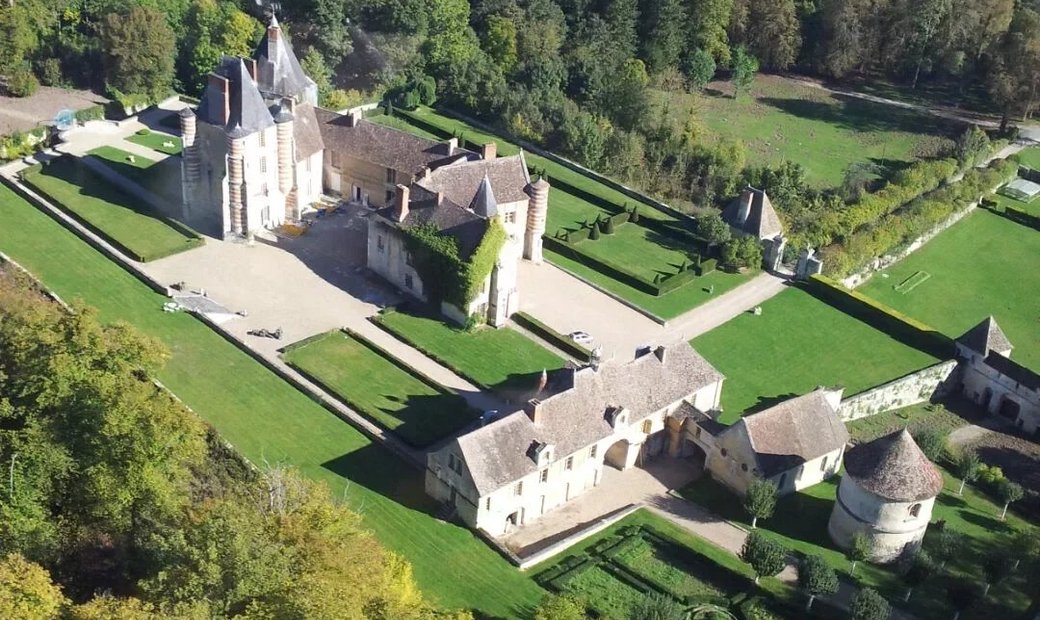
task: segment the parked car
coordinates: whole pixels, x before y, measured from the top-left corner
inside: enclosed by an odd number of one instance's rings
[[[568,334],[569,338],[578,344],[585,346],[590,346],[593,342],[593,338],[587,333],[583,331],[575,331]]]

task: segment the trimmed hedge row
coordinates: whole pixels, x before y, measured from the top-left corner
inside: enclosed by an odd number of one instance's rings
[[[829,278],[819,275],[813,275],[804,284],[804,289],[815,297],[885,333],[897,340],[940,359],[949,359],[956,353],[953,340],[925,324],[901,313],[857,291],[847,289]]]
[[[1025,211],[1009,206],[993,206],[986,204],[981,205],[991,212],[1006,218],[1017,223],[1030,227],[1036,230],[1040,231],[1040,217],[1034,216]]]
[[[584,347],[525,312],[517,312],[512,315],[512,319],[518,324],[539,336],[561,350],[583,362],[587,362],[591,359],[592,353],[588,348]]]

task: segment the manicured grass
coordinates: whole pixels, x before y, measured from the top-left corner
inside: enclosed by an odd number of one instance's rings
[[[663,276],[675,274],[682,263],[693,263],[696,253],[689,246],[684,247],[677,241],[633,223],[626,223],[615,227],[613,234],[601,234],[599,239],[582,241],[576,244],[577,249],[590,256],[625,266],[633,273],[651,282],[658,273]]]
[[[173,204],[179,204],[182,198],[181,194],[179,165],[173,160],[158,161],[140,156],[118,148],[106,145],[92,150],[87,154],[94,156],[107,166],[147,190]]]
[[[451,326],[438,318],[402,311],[387,311],[375,318],[376,324],[440,362],[478,386],[498,391],[507,395],[521,396],[535,389],[539,374],[544,371],[563,367],[565,360],[515,330],[484,327],[469,331]]]
[[[723,423],[733,423],[748,409],[758,409],[789,397],[806,393],[818,386],[844,386],[846,395],[852,395],[937,362],[935,358],[908,346],[815,298],[798,288],[790,288],[762,304],[762,315],[744,313],[690,343],[728,378],[722,395]]]
[[[364,119],[374,123],[407,132],[428,139],[438,141],[443,141],[442,137],[427,131],[412,124],[403,118],[395,116],[389,116],[385,114],[373,116]]]
[[[1008,207],[1022,211],[1034,216],[1040,216],[1040,197],[1035,198],[1029,202],[1024,202],[998,193],[989,197],[999,204],[998,208],[1008,208]]]
[[[180,137],[175,136],[164,133],[152,131],[146,134],[134,134],[126,138],[127,141],[155,150],[168,155],[176,155],[180,153],[182,149],[182,143]],[[168,143],[172,143],[172,146],[167,146]]]
[[[465,528],[437,521],[430,514],[437,509],[424,494],[422,475],[298,391],[187,313],[165,313],[160,310],[165,300],[42,213],[0,185],[0,249],[27,268],[68,302],[78,299],[97,308],[102,321],[125,321],[160,341],[170,350],[169,360],[157,377],[246,457],[258,465],[284,463],[297,467],[307,476],[331,485],[332,493],[359,511],[383,544],[411,561],[420,587],[430,599],[447,608],[470,607],[493,617],[525,617],[545,592],[526,575],[516,570]]]
[[[1018,154],[1021,164],[1034,170],[1040,170],[1040,147],[1032,147],[1021,150]]]
[[[984,210],[977,210],[957,224],[939,235],[905,259],[874,277],[858,290],[902,312],[931,325],[948,336],[956,338],[989,315],[993,315],[1015,347],[1012,357],[1024,365],[1040,370],[1040,332],[1037,328],[1036,290],[1040,290],[1040,269],[1036,269],[1040,248],[1040,232]],[[929,271],[931,277],[904,296],[892,288],[918,270]]]
[[[626,620],[629,616],[631,608],[646,596],[637,589],[618,579],[602,567],[596,566],[582,572],[568,583],[567,588],[568,592],[589,602],[591,606],[607,620]]]
[[[717,588],[699,579],[692,573],[691,569],[675,549],[665,545],[657,545],[645,539],[638,539],[635,543],[614,556],[614,560],[640,577],[646,577],[659,584],[666,586],[668,591],[683,597],[696,597],[700,599],[718,599],[723,593]]]
[[[149,261],[196,247],[202,241],[178,230],[165,221],[140,200],[124,193],[95,175],[69,155],[52,161],[45,166],[35,166],[24,171],[24,180],[51,198],[56,205],[68,211],[101,234],[128,250],[140,260]]]
[[[724,272],[719,270],[706,274],[678,288],[663,295],[655,296],[636,289],[572,259],[548,250],[544,250],[544,257],[554,264],[624,299],[662,319],[669,319],[677,317],[717,296],[746,282],[759,273],[754,271],[741,274]],[[629,262],[629,266],[639,265]]]
[[[402,368],[403,362],[392,361],[387,355],[355,337],[336,331],[283,353],[285,361],[315,379],[365,416],[398,435],[411,445],[419,447],[431,444],[471,422],[479,413],[469,407],[463,398]]]
[[[850,435],[855,442],[866,442],[907,427],[913,433],[926,429],[935,429],[946,435],[958,428],[965,426],[978,417],[978,413],[972,408],[971,404],[959,401],[950,401],[950,403],[923,403],[883,413],[876,414],[846,423]]]
[[[704,94],[683,95],[659,93],[658,100],[668,105],[677,118],[685,119],[691,110],[712,134],[740,142],[748,151],[748,163],[753,165],[774,164],[788,161],[803,165],[808,181],[817,187],[839,186],[850,163],[896,164],[935,154],[958,134],[957,128],[929,114],[845,96],[832,94],[797,81],[777,76],[758,75],[749,93],[735,100],[731,97],[732,89],[729,84],[716,82],[709,85]]]

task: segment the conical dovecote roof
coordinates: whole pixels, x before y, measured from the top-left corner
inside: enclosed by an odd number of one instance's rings
[[[995,318],[991,315],[959,337],[957,342],[983,355],[987,355],[991,349],[1002,354],[1009,352],[1014,347],[1006,335],[996,322]]]
[[[943,479],[941,474],[920,449],[907,430],[903,429],[864,444],[859,445],[847,452],[844,462],[846,476],[850,477],[860,487],[887,500],[898,502],[909,502],[920,501],[936,497],[943,489]]]
[[[473,212],[482,217],[487,219],[493,217],[498,213],[497,204],[489,177],[486,172],[469,207]]]

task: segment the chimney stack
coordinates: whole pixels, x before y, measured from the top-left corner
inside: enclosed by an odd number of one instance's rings
[[[490,161],[495,159],[497,155],[497,143],[493,142],[485,143],[481,148],[481,155],[482,159]]]
[[[222,124],[227,124],[230,114],[230,101],[229,84],[228,79],[213,72],[209,77],[209,87],[214,91],[209,99],[209,117],[215,119],[220,119]]]
[[[435,193],[436,205],[439,206],[443,203],[444,193],[439,191]]]
[[[255,59],[251,58],[243,58],[247,70],[251,77],[254,82],[257,82],[258,78],[257,69],[257,63]]]
[[[538,399],[531,399],[524,405],[524,410],[533,423],[537,425],[542,423],[545,414],[543,403]]]
[[[395,200],[398,208],[398,214],[397,218],[398,222],[402,222],[407,218],[409,211],[409,204],[410,190],[408,186],[401,184],[396,184],[396,196]]]
[[[447,155],[449,156],[453,155],[455,151],[458,147],[458,137],[451,137],[447,142]]]
[[[663,345],[657,347],[654,351],[654,355],[658,358],[661,363],[664,363],[666,360],[667,349]]]
[[[358,110],[352,110],[348,112],[348,126],[353,127],[357,126],[362,119],[363,115],[362,111]]]

